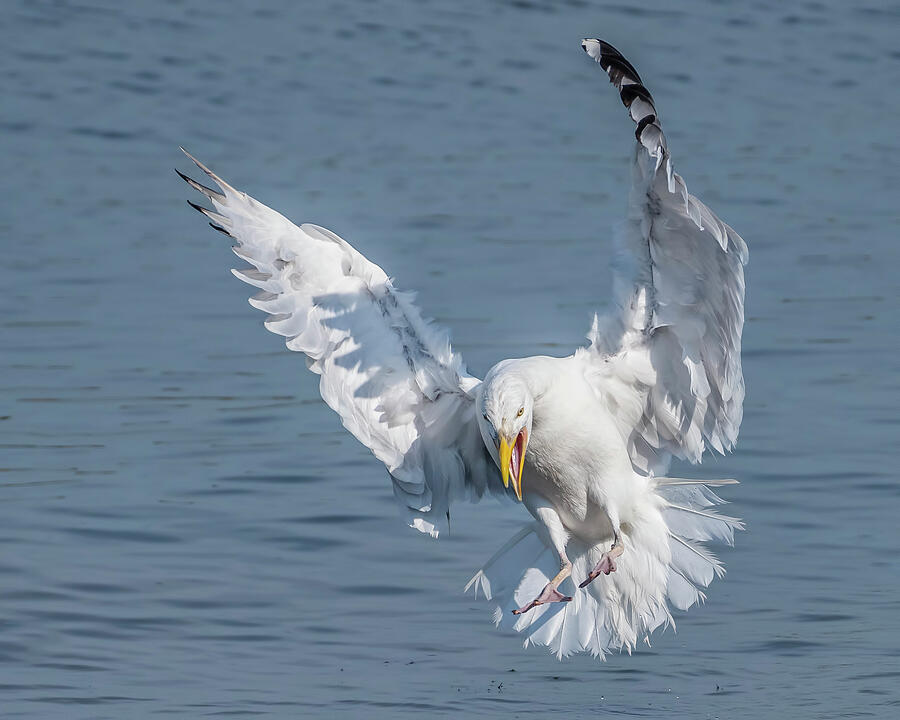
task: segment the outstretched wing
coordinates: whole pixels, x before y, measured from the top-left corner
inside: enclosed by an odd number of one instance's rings
[[[189,203],[209,218],[211,226],[236,240],[232,250],[252,267],[233,271],[236,277],[260,289],[249,304],[270,314],[264,326],[285,338],[288,349],[305,353],[310,370],[320,375],[320,391],[325,402],[340,415],[345,427],[389,468],[395,493],[411,526],[437,537],[440,526],[449,520],[449,504],[453,499],[478,499],[488,490],[502,492],[493,463],[485,448],[474,415],[474,391],[481,382],[468,374],[459,356],[452,351],[446,334],[423,319],[408,293],[398,292],[384,271],[335,234],[312,224],[297,226],[278,213],[227,184],[190,155],[199,168],[213,180],[220,190],[211,189],[178,172],[179,176],[211,201],[213,210]]]
[[[744,390],[740,356],[744,297],[743,265],[747,263],[747,248],[742,238],[688,191],[682,178],[674,171],[653,100],[632,65],[614,48],[601,40],[584,40],[583,49],[605,69],[637,127],[633,179],[627,218],[618,241],[614,288],[617,311],[595,322],[589,334],[590,346],[578,353],[588,360],[593,383],[610,407],[628,444],[633,464],[642,472],[662,473],[673,455],[697,463],[708,445],[722,453],[734,447],[741,421]]]

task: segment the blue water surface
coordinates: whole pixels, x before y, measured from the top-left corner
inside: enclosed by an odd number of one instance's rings
[[[898,346],[900,10],[886,2],[492,2],[60,2],[6,2],[0,44],[0,243],[0,714],[4,718],[297,717],[583,717],[606,714],[682,718],[891,718],[900,714],[900,571],[898,567]],[[231,278],[229,243],[183,203],[190,191],[171,170],[190,167],[177,148],[181,143],[233,183],[297,221],[317,222],[343,235],[418,296],[425,311],[452,329],[455,345],[478,375],[504,356],[570,353],[609,298],[610,230],[623,214],[634,129],[611,86],[578,47],[584,35],[607,38],[635,64],[656,98],[677,168],[693,190],[744,236],[750,247],[744,362],[748,392],[738,452],[680,472],[743,480],[725,494],[748,524],[704,606],[676,617],[679,624],[630,657],[556,659],[492,628],[486,606],[460,594],[466,580],[526,518],[523,508],[494,502],[456,508],[452,536],[435,543],[402,526],[384,470],[318,399],[317,381],[246,304],[247,288]]]

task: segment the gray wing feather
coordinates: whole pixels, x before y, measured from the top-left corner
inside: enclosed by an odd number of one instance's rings
[[[740,353],[744,311],[744,267],[748,258],[747,246],[741,237],[687,190],[684,180],[675,172],[653,98],[632,65],[612,46],[600,40],[585,40],[582,47],[608,74],[636,126],[636,143],[627,219],[617,238],[617,257],[614,266],[614,296],[618,310],[603,318],[596,318],[589,336],[590,347],[580,353],[588,361],[597,389],[612,409],[628,442],[633,464],[643,472],[663,472],[673,455],[697,463],[708,445],[722,453],[734,447],[741,421],[744,390]]]
[[[200,169],[220,188],[216,191],[178,173],[190,185],[211,201],[214,210],[190,204],[211,220],[210,224],[236,241],[232,251],[251,267],[233,271],[236,277],[262,291],[250,298],[251,305],[267,313],[266,328],[286,338],[287,348],[306,354],[308,367],[320,376],[320,391],[325,402],[339,414],[345,427],[386,465],[393,481],[394,492],[410,525],[435,537],[448,520],[450,502],[461,499],[476,500],[489,491],[500,493],[502,488],[475,421],[474,393],[480,381],[468,374],[459,355],[452,351],[447,334],[423,318],[408,293],[398,291],[383,270],[334,233],[312,224],[297,226],[278,213],[232,187],[188,154]]]

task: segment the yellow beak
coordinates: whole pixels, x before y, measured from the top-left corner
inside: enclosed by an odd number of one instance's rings
[[[521,437],[521,444],[518,454],[517,461],[512,478],[513,488],[519,501],[522,501],[522,473],[524,462],[525,451],[527,444],[527,431],[523,429],[511,445],[507,438],[501,435],[499,449],[501,476],[505,488],[509,488],[510,472],[514,453]]]

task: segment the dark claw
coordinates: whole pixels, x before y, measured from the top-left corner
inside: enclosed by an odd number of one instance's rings
[[[608,554],[604,554],[600,561],[594,569],[589,575],[587,579],[580,584],[578,588],[584,588],[594,580],[601,574],[609,575],[611,572],[615,572],[617,568],[615,561]]]
[[[512,610],[513,615],[520,615],[525,613],[538,606],[549,603],[558,602],[570,602],[573,598],[570,596],[564,596],[555,588],[548,584],[537,598],[524,607]]]

